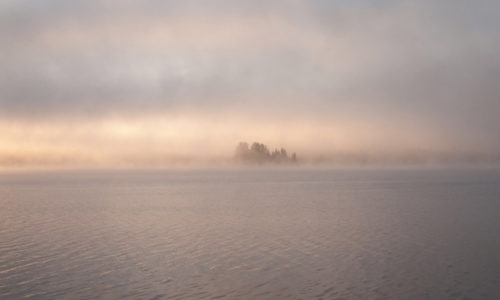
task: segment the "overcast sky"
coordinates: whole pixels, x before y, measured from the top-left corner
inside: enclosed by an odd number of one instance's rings
[[[135,152],[150,155],[151,149],[163,154],[167,148],[170,154],[197,153],[203,146],[207,155],[230,154],[234,145],[241,140],[259,139],[273,146],[289,146],[310,155],[344,152],[392,154],[402,152],[479,153],[498,156],[500,148],[500,2],[455,0],[427,1],[300,0],[184,1],[2,0],[0,4],[0,125],[0,162],[19,156],[39,155],[87,156],[97,143],[112,154],[125,145],[136,145]]]

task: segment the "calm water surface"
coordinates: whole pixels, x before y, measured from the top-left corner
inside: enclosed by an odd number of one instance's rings
[[[0,174],[0,299],[285,299],[500,299],[500,170],[431,169],[421,170],[335,170],[263,169],[243,170],[224,170],[32,172]]]

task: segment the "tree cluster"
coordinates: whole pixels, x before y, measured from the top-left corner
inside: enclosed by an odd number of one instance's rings
[[[235,159],[242,162],[263,164],[264,163],[274,163],[278,164],[293,163],[297,163],[297,158],[296,153],[293,153],[289,156],[286,149],[282,148],[278,150],[270,151],[267,146],[261,143],[255,142],[250,146],[245,142],[240,142],[237,146],[235,152]]]

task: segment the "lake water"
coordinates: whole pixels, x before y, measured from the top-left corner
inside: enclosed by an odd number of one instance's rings
[[[286,299],[500,299],[500,170],[430,169],[354,169],[337,170],[293,169],[218,169],[157,171],[77,171],[6,173],[0,175],[0,299]]]

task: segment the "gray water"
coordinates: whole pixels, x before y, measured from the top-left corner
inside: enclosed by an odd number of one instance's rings
[[[84,171],[4,173],[0,175],[0,299],[261,299],[500,299],[500,171],[452,169],[376,170],[246,169],[206,170],[145,171]]]

